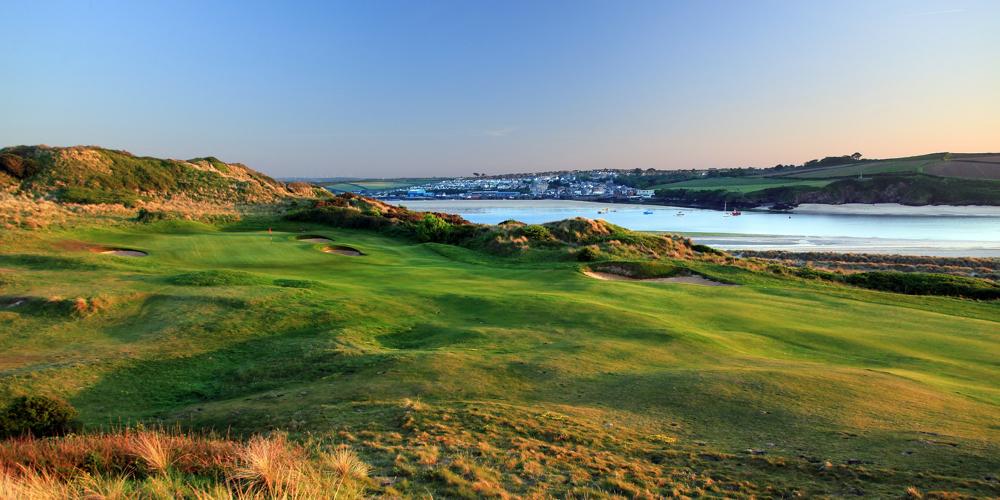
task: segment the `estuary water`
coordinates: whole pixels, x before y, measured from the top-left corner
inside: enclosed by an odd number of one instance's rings
[[[912,207],[893,204],[860,205],[802,205],[790,213],[776,213],[765,211],[745,211],[739,216],[731,216],[720,210],[696,209],[653,205],[614,204],[561,200],[399,200],[390,202],[416,210],[454,213],[474,222],[494,224],[509,219],[530,223],[540,223],[576,217],[599,218],[633,230],[674,232],[689,235],[695,242],[729,250],[751,249],[768,250],[887,253],[911,255],[1000,257],[1000,207],[968,206],[940,206]]]

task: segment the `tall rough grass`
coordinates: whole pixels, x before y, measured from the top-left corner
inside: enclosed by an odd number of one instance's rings
[[[46,439],[20,438],[0,442],[0,498],[63,499],[176,498],[221,499],[265,499],[359,498],[370,484],[369,467],[347,448],[340,448],[330,452],[313,445],[302,445],[291,442],[283,435],[255,436],[244,442],[208,436],[156,430],[123,430],[104,434],[78,435]]]

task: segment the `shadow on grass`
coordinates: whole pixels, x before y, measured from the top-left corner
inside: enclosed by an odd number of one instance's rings
[[[83,418],[91,423],[104,424],[119,420],[137,420],[161,417],[194,405],[246,397],[262,392],[314,383],[328,377],[372,370],[392,362],[389,356],[379,354],[348,355],[338,351],[335,336],[311,331],[292,331],[236,343],[211,351],[190,356],[179,354],[167,359],[137,360],[130,365],[107,374],[97,383],[75,396],[72,401],[81,411]]]

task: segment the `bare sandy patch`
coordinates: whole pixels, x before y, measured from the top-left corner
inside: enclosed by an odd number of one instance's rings
[[[130,257],[144,257],[149,255],[145,252],[136,250],[126,249],[107,249],[97,252],[102,254],[119,256]]]
[[[633,278],[617,274],[591,271],[584,271],[584,274],[594,279],[613,281],[628,281],[651,282],[680,283],[707,286],[740,286],[734,284],[724,283],[712,280],[699,275],[682,276],[658,278]]]
[[[358,250],[350,247],[337,245],[339,246],[327,246],[322,249],[323,252],[349,256],[363,256],[364,254]]]

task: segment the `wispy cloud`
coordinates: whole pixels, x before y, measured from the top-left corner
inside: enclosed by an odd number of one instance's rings
[[[503,127],[505,128],[489,129],[484,131],[483,134],[490,137],[505,137],[511,134],[516,131],[516,127]]]

